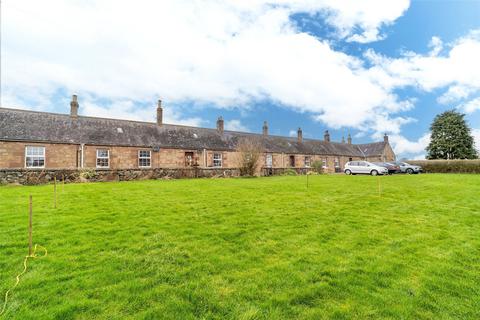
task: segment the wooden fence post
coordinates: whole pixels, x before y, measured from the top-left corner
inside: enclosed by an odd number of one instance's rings
[[[57,184],[56,175],[54,178],[54,207],[56,210],[57,206]]]
[[[29,225],[28,229],[29,247],[29,256],[33,255],[32,254],[32,195],[30,195],[29,198]]]

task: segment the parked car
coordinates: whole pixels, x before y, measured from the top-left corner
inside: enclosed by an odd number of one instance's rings
[[[344,172],[348,175],[353,174],[369,174],[375,176],[379,174],[388,174],[388,169],[385,167],[376,165],[376,164],[365,161],[350,161],[345,164]]]
[[[401,172],[400,168],[401,167],[397,165],[392,163],[386,162],[374,162],[374,164],[385,167],[388,169],[388,174],[392,174],[399,173]]]
[[[422,168],[419,166],[409,164],[405,162],[395,162],[400,168],[401,172],[409,174],[418,173],[422,172]]]

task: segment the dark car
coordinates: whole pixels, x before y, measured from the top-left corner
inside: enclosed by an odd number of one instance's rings
[[[393,174],[402,172],[401,171],[400,166],[397,165],[392,163],[386,162],[375,162],[374,164],[381,166],[382,166],[388,169],[388,174]]]

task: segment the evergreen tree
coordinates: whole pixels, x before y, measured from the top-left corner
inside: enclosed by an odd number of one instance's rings
[[[464,118],[464,114],[459,113],[454,110],[450,110],[436,116],[430,128],[431,132],[431,143],[426,147],[427,155],[427,159],[473,159],[477,158],[477,153],[475,149],[474,140],[471,134],[471,130],[468,126]]]

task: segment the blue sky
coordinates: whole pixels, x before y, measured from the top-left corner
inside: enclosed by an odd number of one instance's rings
[[[335,141],[350,133],[356,143],[380,140],[385,131],[399,157],[421,158],[428,143],[430,122],[437,113],[454,108],[464,112],[480,147],[480,1],[332,1],[290,0],[274,1],[259,0],[233,1],[139,1],[134,6],[128,2],[108,0],[96,1],[48,1],[19,0],[2,2],[2,106],[67,113],[71,93],[79,94],[80,114],[95,116],[154,121],[156,100],[162,98],[167,122],[209,127],[214,127],[217,116],[223,115],[228,129],[260,132],[264,120],[268,121],[271,134],[289,136],[302,126],[305,137],[322,139],[324,130],[329,130]]]

